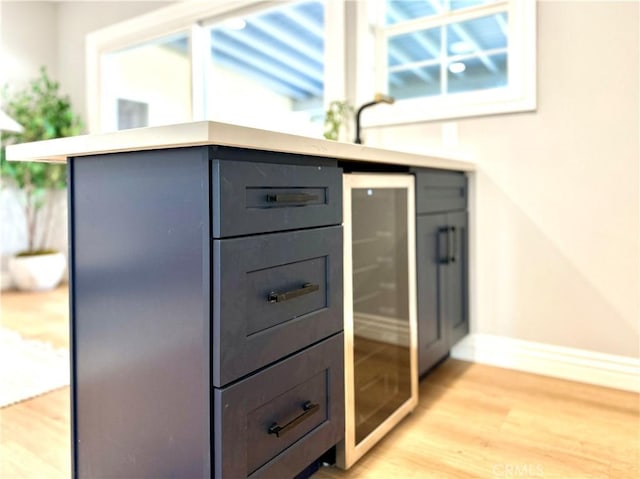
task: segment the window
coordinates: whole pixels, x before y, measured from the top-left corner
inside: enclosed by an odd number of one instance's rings
[[[535,0],[290,0],[284,1],[222,0],[214,2],[182,1],[92,33],[87,38],[87,96],[89,132],[108,131],[142,124],[157,125],[204,119],[321,137],[324,111],[331,101],[347,99],[354,106],[371,100],[375,92],[388,93],[398,100],[392,107],[371,109],[363,118],[363,126],[391,124],[530,110],[536,108]]]
[[[397,101],[393,108],[386,109],[383,115],[370,114],[371,124],[396,123],[530,110],[535,108],[535,1],[529,0],[380,0],[374,27],[376,51],[375,60],[376,90],[392,95]]]
[[[208,69],[206,73],[206,119],[269,129],[278,128],[286,131],[317,136],[322,134],[324,109],[324,4],[319,1],[304,1],[291,4],[281,3],[275,7],[252,14],[212,21],[207,30],[207,37],[210,41]]]
[[[317,0],[279,1],[226,0],[215,2],[180,2],[92,33],[87,38],[89,128],[91,132],[110,131],[143,124],[150,126],[206,119],[312,136],[322,136],[325,105],[331,100],[344,97],[344,55],[340,50],[344,46],[343,9],[340,2]]]
[[[189,33],[180,33],[129,47],[105,54],[102,59],[102,123],[109,129],[124,129],[145,126],[154,126],[189,121],[191,117],[191,71],[189,55]]]

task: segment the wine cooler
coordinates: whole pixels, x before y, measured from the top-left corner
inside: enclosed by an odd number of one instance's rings
[[[337,449],[337,465],[345,469],[351,466],[417,405],[417,363],[414,178],[410,175],[398,174],[343,174],[344,241],[345,423],[345,439]]]

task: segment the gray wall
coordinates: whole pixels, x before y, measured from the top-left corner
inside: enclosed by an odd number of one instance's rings
[[[1,1],[0,6],[0,85],[8,84],[11,89],[21,88],[38,74],[40,66],[46,66],[50,76],[60,82],[62,92],[69,95],[75,110],[86,119],[85,74],[85,36],[92,31],[166,5],[171,2],[61,2]],[[26,248],[26,228],[20,202],[20,194],[4,181],[0,193],[0,286],[4,289],[11,287],[12,283],[6,269],[7,260],[11,254]],[[50,210],[46,210],[45,222],[50,221],[51,229],[49,247],[67,251],[66,206],[66,196],[64,192],[57,192],[50,203]]]
[[[1,53],[0,84],[20,85],[37,74],[40,66],[45,65],[52,77],[57,77],[58,71],[58,51],[55,39],[58,33],[57,14],[57,4],[53,2],[21,2],[1,1],[0,6],[0,23]]]
[[[538,108],[536,112],[465,119],[457,121],[459,147],[477,162],[472,247],[475,262],[472,269],[472,327],[473,331],[638,358],[640,309],[639,190],[639,4],[635,2],[582,2],[542,1],[538,3]],[[442,147],[442,123],[434,122],[369,130],[366,143],[419,150],[427,145]]]
[[[65,53],[59,55],[58,65],[59,71],[59,78],[62,87],[70,96],[74,105],[86,117],[87,110],[86,103],[86,95],[85,48],[84,44],[86,35],[96,30],[168,5],[173,2],[131,1],[118,1],[86,2],[70,1],[58,3],[57,26],[58,24],[57,51]]]

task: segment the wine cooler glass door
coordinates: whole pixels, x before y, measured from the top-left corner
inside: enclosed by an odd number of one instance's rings
[[[417,399],[415,291],[415,226],[413,177],[408,175],[365,175],[353,174],[344,176],[345,186],[344,199],[350,209],[345,214],[345,329],[347,335],[346,372],[346,404],[347,424],[344,467],[348,467],[377,441],[416,405]]]

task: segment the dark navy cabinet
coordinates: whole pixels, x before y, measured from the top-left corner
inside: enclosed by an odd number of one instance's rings
[[[416,179],[416,237],[418,320],[418,336],[419,374],[423,374],[448,355],[450,348],[469,332],[468,309],[468,237],[467,202],[467,179],[464,173],[450,172],[422,169],[413,169]]]
[[[194,478],[293,477],[342,439],[344,427],[342,284],[342,204],[341,171],[333,159],[204,146],[89,156],[69,159],[70,255],[73,471],[76,478]]]

